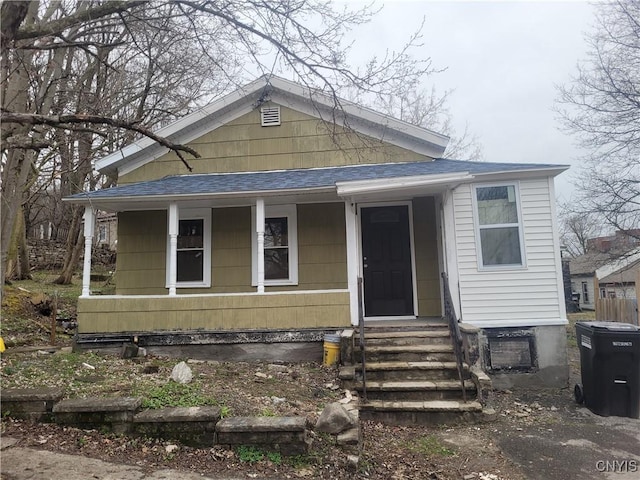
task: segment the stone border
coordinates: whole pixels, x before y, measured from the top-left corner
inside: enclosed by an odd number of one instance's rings
[[[61,388],[36,388],[32,389],[4,389],[0,401],[2,411],[13,417],[34,421],[52,421],[56,423],[88,429],[94,429],[135,436],[146,436],[179,441],[187,446],[208,447],[218,444],[233,446],[243,445],[255,446],[268,451],[275,451],[285,455],[296,455],[308,453],[311,444],[306,417],[232,417],[221,420],[221,410],[217,407],[170,407],[159,409],[140,410],[141,399],[130,397],[99,397],[61,400],[64,392]]]

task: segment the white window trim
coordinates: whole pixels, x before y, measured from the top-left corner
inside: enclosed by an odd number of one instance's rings
[[[181,220],[190,220],[203,219],[203,239],[204,243],[203,247],[204,251],[203,266],[203,280],[200,282],[180,282],[176,280],[176,288],[207,288],[211,286],[211,257],[212,247],[211,224],[211,215],[212,213],[210,208],[202,208],[198,209],[179,209],[178,214],[179,217],[178,222]],[[168,237],[167,242],[166,269],[166,288],[169,288],[169,278],[170,246]]]
[[[289,275],[288,279],[264,279],[264,286],[293,286],[298,285],[298,250],[297,227],[297,208],[295,204],[289,205],[283,205],[265,206],[265,219],[276,217],[287,217],[288,232],[289,262]],[[252,213],[251,218],[252,223],[251,227],[252,237],[251,245],[252,251],[252,286],[257,286],[257,264],[258,260],[257,249],[256,212],[255,207],[252,207]]]
[[[524,231],[521,207],[521,201],[518,181],[509,182],[478,184],[473,185],[472,192],[472,202],[474,225],[477,262],[479,270],[484,271],[517,270],[527,269],[527,261],[525,252],[524,235]],[[504,187],[507,186],[513,186],[515,191],[516,205],[518,220],[517,225],[518,229],[521,263],[522,264],[484,265],[484,260],[482,254],[482,248],[480,232],[481,229],[478,212],[477,193],[477,188],[498,187]],[[517,224],[510,223],[508,224],[491,224],[490,228],[513,227]]]

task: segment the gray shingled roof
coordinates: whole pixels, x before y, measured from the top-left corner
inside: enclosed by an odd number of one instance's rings
[[[590,252],[571,259],[569,263],[570,265],[570,274],[583,276],[588,275],[593,275],[597,269],[616,258],[615,255],[604,252]]]
[[[179,175],[166,177],[161,179],[131,184],[73,195],[70,199],[114,199],[124,197],[152,197],[170,195],[218,194],[269,191],[281,191],[328,187],[335,186],[337,182],[359,181],[364,180],[469,172],[471,174],[484,174],[565,168],[558,165],[538,164],[494,163],[438,159],[433,161],[398,163],[374,164],[321,168],[282,170],[274,171]]]

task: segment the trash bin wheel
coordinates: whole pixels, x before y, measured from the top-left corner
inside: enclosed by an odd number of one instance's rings
[[[582,385],[578,384],[576,384],[574,388],[574,393],[575,401],[579,404],[583,404],[584,400],[585,400],[584,395],[584,393]]]

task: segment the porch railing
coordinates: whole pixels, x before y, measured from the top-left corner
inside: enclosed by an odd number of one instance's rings
[[[453,302],[449,286],[448,277],[445,272],[442,272],[444,299],[444,315],[448,323],[449,329],[451,335],[458,375],[461,385],[463,397],[463,401],[467,402],[464,380],[463,360],[464,356],[463,347],[463,342],[453,304]]]
[[[361,359],[362,381],[362,391],[363,401],[367,402],[366,377],[366,369],[365,346],[364,320],[363,303],[363,281],[362,277],[358,277],[358,317],[359,339],[359,343]]]

